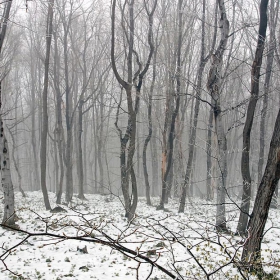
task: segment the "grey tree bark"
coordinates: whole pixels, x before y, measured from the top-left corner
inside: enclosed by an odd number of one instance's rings
[[[211,101],[214,113],[215,129],[217,139],[218,147],[217,152],[218,156],[219,172],[220,173],[218,186],[217,187],[217,198],[216,221],[216,229],[219,231],[226,231],[225,202],[226,191],[227,163],[226,154],[227,148],[227,144],[225,131],[221,113],[220,95],[221,93],[221,75],[223,60],[223,56],[227,46],[228,37],[229,33],[229,23],[226,12],[224,0],[218,0],[219,9],[220,13],[220,25],[221,35],[219,44],[215,52],[212,56],[212,60],[207,83],[207,87],[210,93],[211,97]]]
[[[60,60],[58,52],[58,44],[57,40],[59,39],[57,37],[54,33],[54,58],[55,62],[54,67],[54,81],[53,81],[55,93],[56,103],[56,119],[55,138],[57,142],[58,151],[59,157],[59,184],[57,188],[56,197],[57,195],[56,202],[57,204],[61,204],[61,200],[63,188],[64,174],[64,163],[63,159],[64,155],[63,150],[64,138],[63,134],[62,113],[62,95],[60,89],[60,75],[58,74],[60,66]]]
[[[11,176],[10,163],[10,158],[8,144],[5,134],[4,123],[3,124],[2,113],[2,79],[0,82],[0,164],[2,183],[4,198],[4,213],[2,223],[11,226],[15,226],[15,213],[14,194],[14,190]],[[6,2],[1,21],[0,42],[0,54],[2,53],[2,49],[4,40],[6,35],[7,26],[10,14],[11,7],[12,3],[12,0]]]
[[[212,201],[213,199],[212,180],[212,150],[211,152],[212,144],[212,139],[213,121],[213,110],[211,110],[209,116],[207,132],[206,152],[207,154],[207,173],[206,188],[206,192],[207,200]]]

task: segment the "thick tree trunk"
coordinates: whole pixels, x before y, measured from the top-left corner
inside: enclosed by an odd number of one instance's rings
[[[4,197],[4,214],[2,222],[4,224],[11,226],[15,225],[15,217],[14,194],[14,190],[12,182],[10,166],[10,162],[8,144],[7,140],[5,136],[4,125],[1,114],[0,117],[0,129],[1,133],[0,138],[0,143],[1,159],[0,164],[2,181],[2,185]],[[0,84],[0,89],[1,87],[1,82]]]
[[[23,197],[26,197],[24,190],[22,188],[22,179],[21,172],[19,168],[18,160],[16,159],[15,154],[16,141],[14,136],[11,130],[7,128],[9,132],[12,142],[12,150],[11,155],[12,153],[12,159],[15,169],[16,172],[18,177],[18,186],[21,193]],[[17,127],[16,130],[15,134],[17,135]],[[17,100],[16,102],[16,109],[17,107]],[[16,122],[17,120],[17,115],[16,117]]]
[[[244,246],[242,257],[245,266],[250,268],[250,270],[257,270],[262,272],[261,253],[261,242],[262,242],[265,225],[267,220],[270,206],[276,187],[280,178],[280,109],[278,115],[276,119],[274,130],[271,141],[270,146],[266,167],[260,184],[258,188],[253,210],[248,225],[248,234],[246,242]]]
[[[216,134],[218,147],[217,151],[218,155],[219,173],[220,173],[218,186],[217,189],[217,197],[216,220],[216,226],[217,230],[226,230],[225,203],[226,188],[227,166],[226,157],[227,145],[226,138],[221,112],[220,98],[221,90],[221,77],[222,63],[224,52],[226,49],[228,39],[229,31],[229,24],[225,7],[224,0],[218,0],[218,2],[220,13],[220,18],[221,38],[218,47],[215,52],[212,56],[212,61],[208,77],[207,86],[211,96],[211,101],[214,113],[215,130]]]
[[[243,144],[241,164],[241,170],[243,181],[243,187],[242,204],[241,204],[239,220],[237,228],[237,232],[240,234],[246,234],[247,225],[249,216],[249,212],[251,195],[251,185],[250,162],[250,139],[256,105],[258,100],[259,90],[259,86],[260,72],[262,63],[263,53],[265,45],[266,32],[267,26],[267,8],[269,0],[262,0],[260,6],[260,18],[259,29],[258,42],[254,60],[253,63],[251,73],[251,95],[247,111],[246,119],[243,131]]]
[[[227,171],[227,141],[226,137],[222,118],[221,113],[221,109],[218,103],[214,109],[215,130],[217,139],[218,147],[218,161],[219,177],[217,189],[217,201],[216,222],[216,226],[217,230],[227,231],[226,225],[225,208],[226,189]]]
[[[9,152],[7,140],[5,136],[4,125],[2,118],[2,81],[0,81],[0,167],[1,171],[2,183],[4,198],[4,213],[2,223],[11,226],[15,226],[15,218],[14,191],[11,175],[10,164]],[[0,37],[0,55],[2,52],[2,48],[6,33],[12,1],[6,2],[3,14]]]

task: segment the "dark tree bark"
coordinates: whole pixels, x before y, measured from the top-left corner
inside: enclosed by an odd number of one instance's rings
[[[254,60],[252,65],[251,76],[251,95],[247,111],[247,114],[243,131],[243,144],[241,164],[241,170],[243,182],[243,187],[242,204],[241,204],[239,220],[237,228],[237,232],[240,234],[246,234],[247,225],[249,216],[249,212],[251,195],[251,186],[250,163],[250,139],[256,105],[258,100],[259,92],[259,82],[264,48],[265,46],[265,42],[267,26],[267,8],[269,0],[262,0],[260,6],[260,19],[258,37],[257,47]]]
[[[183,0],[178,0],[178,36],[176,64],[176,75],[175,73],[176,81],[175,106],[175,107],[171,115],[170,126],[168,136],[168,143],[165,145],[167,149],[163,155],[163,159],[166,164],[166,170],[163,169],[162,184],[162,190],[160,203],[157,209],[164,209],[164,205],[168,200],[168,190],[172,187],[168,183],[168,177],[171,182],[170,175],[171,177],[171,169],[173,165],[174,140],[175,137],[176,119],[179,112],[180,103],[181,85],[181,77],[182,71],[181,66],[182,60],[181,56],[182,52],[183,26]]]
[[[273,195],[277,185],[280,178],[280,109],[278,115],[276,119],[274,130],[271,141],[269,151],[268,158],[265,170],[260,184],[258,188],[253,210],[248,225],[248,236],[243,250],[242,259],[246,265],[252,270],[257,270],[262,272],[261,255],[261,244],[263,237],[264,229],[268,216],[270,206]]]
[[[187,193],[190,190],[191,176],[193,169],[194,156],[196,137],[197,128],[198,120],[200,105],[200,100],[202,89],[202,82],[204,69],[206,64],[210,57],[205,57],[205,19],[206,1],[204,0],[203,3],[202,11],[201,40],[200,62],[197,76],[198,75],[196,95],[194,113],[193,119],[193,123],[190,130],[189,145],[188,143],[189,149],[187,165],[182,188],[182,193],[180,198],[179,213],[185,212],[184,211]]]
[[[53,29],[52,27],[53,17],[53,10],[54,0],[51,0],[48,5],[47,25],[46,36],[46,51],[45,64],[44,85],[42,97],[42,110],[43,108],[42,117],[41,143],[41,151],[40,155],[41,159],[41,186],[43,194],[46,210],[50,210],[51,208],[48,196],[48,192],[46,184],[46,180],[47,158],[47,146],[48,124],[48,95],[49,73],[50,54],[51,50],[51,41]]]
[[[150,187],[149,178],[147,167],[147,148],[152,136],[152,130],[153,132],[152,125],[152,101],[154,86],[156,75],[156,55],[155,53],[153,67],[152,82],[148,98],[148,134],[146,138],[145,138],[143,150],[143,172],[145,181],[146,197],[147,205],[151,205],[150,191]]]
[[[154,53],[154,48],[152,40],[152,33],[153,15],[155,11],[157,3],[157,0],[154,1],[151,12],[148,11],[147,1],[144,1],[145,9],[149,19],[149,30],[148,34],[149,54],[143,71],[138,55],[134,49],[134,27],[135,23],[134,6],[134,0],[130,1],[128,16],[128,32],[124,29],[128,46],[126,61],[127,61],[127,81],[122,79],[117,69],[115,57],[115,32],[116,0],[113,0],[112,5],[112,17],[111,30],[112,34],[111,41],[111,59],[113,72],[118,82],[124,89],[126,93],[126,97],[128,112],[128,123],[124,136],[118,125],[118,114],[115,124],[119,134],[121,146],[120,158],[121,176],[121,186],[124,199],[124,203],[126,215],[129,221],[134,217],[135,211],[137,206],[138,198],[137,183],[134,171],[134,166],[133,159],[135,151],[136,137],[136,120],[139,107],[140,95],[143,79],[149,68],[153,53]],[[139,69],[133,75],[133,54],[135,55]],[[132,90],[133,84],[136,89],[135,99]],[[130,196],[129,186],[130,184],[131,179],[132,199]],[[124,11],[122,11],[122,16],[124,16]]]
[[[54,48],[54,59],[56,62],[54,65],[54,82],[53,80],[54,85],[56,101],[56,118],[55,139],[57,140],[57,144],[59,157],[59,173],[60,171],[59,180],[59,184],[57,188],[56,197],[57,195],[56,202],[57,204],[61,204],[61,200],[63,188],[64,174],[63,148],[64,139],[63,134],[62,113],[62,95],[60,89],[60,81],[58,71],[59,67],[60,69],[60,64],[59,62],[60,60],[58,52],[57,38],[54,34],[54,43],[55,41]]]
[[[148,134],[146,138],[145,139],[143,149],[143,171],[145,183],[145,189],[147,205],[152,205],[151,200],[151,191],[148,172],[147,165],[147,150],[148,144],[149,144],[153,134],[152,110],[153,104],[152,100],[154,89],[156,77],[156,72],[157,66],[156,68],[157,56],[157,49],[158,45],[157,44],[155,48],[153,43],[152,40],[152,34],[153,18],[151,17],[149,18],[150,24],[150,31],[149,29],[150,37],[150,44],[154,50],[154,54],[152,72],[152,79],[150,89],[148,96]],[[151,145],[151,147],[152,161],[156,161],[157,163],[157,161],[156,157],[154,160],[153,156],[156,154]],[[158,171],[154,169],[158,167],[156,166],[152,169],[154,170],[156,174],[153,174],[153,184],[157,182],[154,181],[155,176],[157,176],[157,172]],[[153,186],[153,191],[155,188],[155,186]]]

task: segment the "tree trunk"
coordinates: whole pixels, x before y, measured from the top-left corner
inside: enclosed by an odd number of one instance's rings
[[[146,197],[147,205],[151,205],[150,190],[150,186],[148,174],[147,165],[147,147],[151,139],[153,130],[152,121],[152,100],[156,75],[156,61],[157,47],[155,50],[154,60],[153,58],[153,64],[152,81],[148,97],[148,134],[146,138],[145,139],[143,149],[143,171],[145,182],[146,193]]]
[[[207,199],[208,201],[212,201],[213,199],[212,180],[212,151],[211,153],[212,145],[212,138],[213,120],[213,110],[211,110],[209,116],[208,126],[207,135],[207,145],[206,149],[207,157],[207,176],[206,185]]]
[[[84,96],[83,93],[80,97],[80,99],[78,105],[78,120],[77,129],[78,137],[77,141],[78,151],[77,150],[78,156],[77,155],[78,160],[78,164],[77,162],[78,168],[77,166],[78,172],[78,198],[81,199],[85,199],[84,192],[84,187],[83,189],[84,184],[84,180],[83,163],[83,157],[82,142],[83,122],[83,111],[82,113],[84,100]]]
[[[44,83],[44,87],[42,97],[42,119],[41,142],[41,186],[43,194],[46,210],[50,210],[51,208],[48,196],[48,192],[46,184],[46,179],[47,157],[47,145],[48,123],[48,104],[47,106],[48,98],[48,94],[49,72],[49,66],[51,46],[52,25],[53,19],[53,10],[54,0],[50,0],[48,7],[47,23],[46,40],[46,49],[45,66]]]
[[[22,197],[26,197],[25,193],[22,188],[22,179],[21,172],[19,168],[18,162],[15,156],[15,151],[16,143],[15,138],[12,132],[9,128],[7,128],[9,132],[12,142],[12,159],[15,169],[16,172],[18,177],[18,186],[20,191],[22,195]],[[16,99],[16,109],[17,107],[17,97]],[[15,134],[17,135],[17,128]],[[17,120],[17,115],[16,117],[16,122]]]
[[[187,193],[190,189],[190,182],[191,174],[193,170],[194,153],[196,138],[197,126],[198,122],[198,118],[200,106],[200,101],[202,89],[202,85],[203,73],[206,64],[209,58],[205,58],[205,9],[206,4],[204,0],[203,5],[201,33],[202,33],[200,57],[200,63],[198,71],[198,77],[195,104],[193,120],[193,125],[191,125],[189,141],[188,145],[189,149],[187,165],[182,188],[182,193],[180,198],[179,213],[183,213],[185,208],[186,199]]]
[[[113,72],[119,84],[125,89],[126,95],[128,118],[128,122],[124,136],[122,136],[122,132],[118,125],[118,119],[120,104],[119,105],[115,125],[118,131],[121,144],[120,160],[121,174],[121,186],[124,198],[124,203],[126,216],[130,222],[134,216],[138,200],[137,183],[134,171],[134,166],[133,159],[135,151],[136,137],[136,117],[139,109],[140,93],[144,76],[148,70],[154,50],[154,47],[152,41],[152,37],[153,15],[157,4],[157,0],[155,1],[151,12],[148,11],[147,4],[144,0],[145,9],[149,19],[148,43],[150,48],[149,55],[143,70],[139,61],[137,61],[139,69],[133,77],[133,52],[138,58],[138,56],[134,49],[134,27],[135,23],[134,10],[134,0],[130,2],[128,14],[128,32],[126,32],[126,38],[128,47],[126,59],[127,61],[127,81],[125,81],[121,78],[116,66],[115,53],[115,18],[116,0],[113,0],[112,5],[112,21],[111,30],[112,34],[111,41],[111,59]],[[133,100],[132,86],[134,83],[136,90],[135,99]],[[132,200],[130,197],[129,184],[131,178],[132,194]],[[138,78],[138,84],[135,83]],[[127,151],[127,158],[126,155],[126,149]]]
[[[228,21],[225,7],[224,0],[218,0],[219,9],[220,13],[220,18],[221,38],[218,47],[215,52],[212,56],[212,61],[208,77],[207,86],[211,96],[211,101],[214,113],[215,129],[217,139],[218,147],[217,151],[218,155],[219,170],[220,172],[219,181],[217,189],[217,197],[216,220],[216,228],[218,231],[222,230],[226,230],[225,204],[226,188],[227,166],[226,156],[227,146],[226,138],[221,112],[220,98],[221,90],[221,77],[222,63],[224,52],[226,48],[228,39],[229,31],[229,21]]]
[[[271,201],[277,185],[280,178],[280,109],[276,120],[274,129],[270,145],[267,163],[261,182],[258,188],[253,210],[248,225],[248,236],[243,250],[242,259],[246,267],[248,267],[252,270],[257,270],[262,272],[261,253],[261,244],[263,237],[264,230],[267,219]]]
[[[168,200],[168,189],[170,188],[168,185],[168,177],[170,174],[173,162],[174,142],[175,135],[176,119],[179,112],[180,101],[181,87],[181,60],[183,29],[182,31],[183,25],[183,6],[182,8],[183,0],[178,0],[178,39],[177,46],[176,69],[176,85],[175,104],[175,108],[172,113],[171,117],[169,133],[168,138],[168,142],[166,146],[165,155],[164,153],[163,158],[166,162],[166,170],[164,170],[162,181],[162,191],[160,203],[157,209],[164,209],[164,205]]]
[[[12,182],[10,167],[10,162],[8,144],[7,140],[5,136],[4,127],[4,125],[1,114],[0,117],[0,129],[1,133],[0,140],[0,151],[2,152],[0,166],[1,169],[2,185],[4,197],[4,214],[3,218],[2,223],[10,226],[14,226],[15,224],[15,218],[14,195],[14,190]],[[1,83],[0,86],[1,88]]]
[[[260,21],[259,26],[258,41],[255,56],[252,67],[251,74],[251,95],[247,111],[246,119],[243,131],[243,144],[241,164],[241,170],[243,181],[243,188],[242,203],[240,209],[240,214],[237,229],[238,234],[246,234],[247,225],[249,216],[249,212],[251,195],[251,186],[250,163],[250,139],[256,105],[258,100],[259,90],[259,86],[260,72],[262,63],[263,53],[265,45],[266,32],[267,28],[267,8],[269,0],[262,0],[260,6]]]
[[[0,156],[1,156],[0,160],[0,164],[2,183],[4,198],[4,213],[2,223],[11,226],[15,226],[15,217],[14,213],[15,209],[14,200],[14,190],[12,182],[10,167],[10,162],[8,145],[7,140],[5,136],[4,125],[2,118],[2,81],[0,81]],[[10,11],[12,3],[12,1],[8,1],[5,5],[1,27],[0,40],[0,54],[2,54],[2,48],[6,33],[7,25],[9,18]]]
[[[36,79],[34,67],[34,62],[33,53],[31,56],[31,105],[32,109],[31,122],[31,142],[33,155],[34,161],[33,165],[34,167],[34,190],[39,190],[40,188],[40,183],[38,167],[38,154],[36,136],[36,124],[35,120],[36,116],[36,107],[35,102],[36,98],[35,89],[35,79]]]
[[[71,89],[69,83],[68,57],[68,38],[69,26],[64,25],[64,38],[63,42],[64,44],[63,49],[64,47],[64,62],[65,84],[65,88],[66,110],[66,159],[65,163],[66,169],[66,195],[65,193],[66,202],[69,203],[72,201],[73,193],[73,154],[73,131],[72,133],[73,127],[73,105],[72,94]]]

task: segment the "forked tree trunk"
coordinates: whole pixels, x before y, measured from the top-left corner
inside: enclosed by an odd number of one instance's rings
[[[269,0],[262,0],[260,6],[260,20],[259,27],[258,40],[257,47],[254,60],[252,65],[251,76],[251,95],[247,111],[247,114],[243,131],[243,144],[241,164],[241,170],[243,182],[243,188],[242,203],[240,209],[240,214],[237,229],[238,234],[246,234],[247,225],[249,216],[249,212],[251,195],[251,185],[250,162],[250,139],[256,105],[258,100],[259,90],[259,86],[260,72],[262,63],[263,53],[265,45],[266,32],[267,28],[267,8]]]
[[[211,96],[211,101],[214,113],[215,129],[217,140],[218,147],[217,151],[218,155],[219,171],[219,182],[217,188],[217,197],[216,220],[216,229],[220,231],[226,230],[225,204],[226,188],[227,166],[226,154],[227,148],[227,143],[221,112],[220,96],[221,92],[221,76],[222,64],[224,52],[226,50],[229,32],[229,23],[226,12],[224,0],[218,0],[218,4],[220,13],[220,18],[221,38],[218,47],[215,52],[212,56],[212,61],[211,66],[208,77],[207,86]]]
[[[128,48],[126,60],[127,60],[127,81],[121,78],[116,66],[115,53],[115,32],[116,0],[113,0],[112,5],[112,21],[111,30],[112,34],[111,41],[111,59],[113,72],[119,84],[125,89],[128,115],[128,124],[124,135],[123,137],[122,132],[118,125],[118,111],[115,125],[118,131],[121,144],[120,162],[121,172],[121,186],[124,198],[125,214],[129,221],[133,219],[136,209],[138,200],[137,183],[134,171],[134,166],[133,159],[135,151],[136,135],[136,118],[139,107],[140,95],[143,79],[150,65],[151,59],[154,51],[154,47],[152,41],[152,37],[153,15],[157,4],[157,0],[154,2],[151,13],[150,11],[149,13],[146,1],[144,1],[145,9],[149,19],[148,43],[150,48],[149,54],[144,68],[141,72],[142,67],[141,63],[137,60],[139,68],[133,76],[133,52],[138,59],[138,54],[134,51],[134,26],[135,22],[134,11],[134,0],[130,2],[128,17],[128,26],[129,26],[126,39],[127,39]],[[136,89],[135,99],[133,99],[132,85],[134,84]],[[130,196],[129,184],[131,179],[132,199]],[[136,86],[137,79],[138,81]]]

